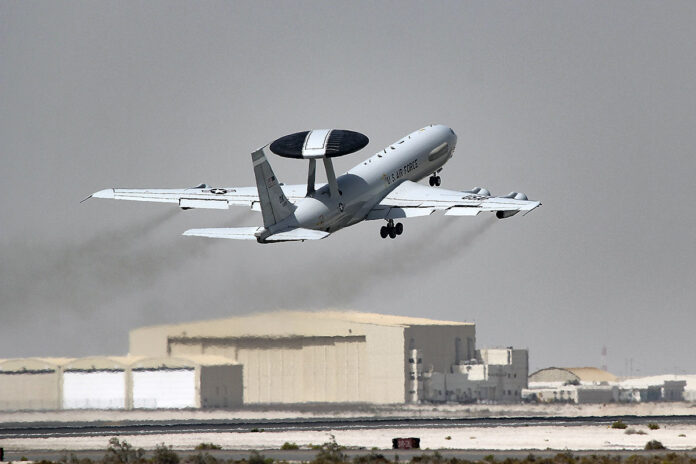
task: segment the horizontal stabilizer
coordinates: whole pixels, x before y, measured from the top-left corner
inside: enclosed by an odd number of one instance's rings
[[[182,235],[193,236],[242,240],[257,240],[257,235],[264,231],[264,227],[241,227],[237,228],[222,228],[192,229],[185,231]],[[327,232],[302,228],[295,228],[276,233],[265,238],[263,241],[268,242],[294,241],[315,240],[323,239],[330,234]]]
[[[309,240],[317,240],[322,239],[329,235],[329,232],[303,228],[296,228],[274,234],[264,239],[267,241],[287,241],[302,240],[300,241]]]
[[[195,236],[217,238],[235,239],[240,240],[255,240],[258,238],[255,234],[264,229],[261,227],[241,227],[237,228],[218,228],[196,229],[191,229],[184,232],[183,235],[190,236]]]

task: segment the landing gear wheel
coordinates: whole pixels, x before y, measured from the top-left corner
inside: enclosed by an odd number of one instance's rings
[[[386,226],[382,226],[380,230],[380,235],[383,239],[387,237],[389,233],[388,229]]]
[[[403,232],[403,224],[401,223],[397,223],[395,227],[396,236],[397,235],[401,235]]]
[[[429,184],[431,187],[435,185],[435,179],[432,175],[429,179]]]
[[[436,176],[435,179],[435,184],[436,186],[440,186],[441,184],[441,180],[440,176]]]
[[[393,227],[389,229],[389,237],[392,239],[396,238],[397,234],[395,228],[394,229]]]

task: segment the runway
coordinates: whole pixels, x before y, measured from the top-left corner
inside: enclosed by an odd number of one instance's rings
[[[411,429],[426,428],[501,427],[519,427],[544,425],[562,427],[586,425],[609,425],[619,419],[629,425],[656,422],[668,424],[696,424],[696,415],[689,416],[607,416],[551,417],[542,416],[522,418],[518,417],[468,418],[373,418],[300,419],[266,420],[153,421],[89,422],[57,422],[9,423],[0,424],[0,439],[99,436],[164,434],[215,433],[253,433],[262,430],[266,432],[340,430],[361,429],[407,428]]]

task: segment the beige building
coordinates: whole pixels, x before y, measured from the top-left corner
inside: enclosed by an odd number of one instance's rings
[[[60,388],[61,378],[61,371],[58,363],[65,360],[52,360],[32,358],[12,359],[0,361],[0,410],[26,410],[59,409],[61,402]]]
[[[475,327],[473,323],[451,322],[426,319],[365,313],[332,311],[316,312],[282,311],[207,321],[140,328],[130,332],[130,355],[151,357],[206,355],[223,356],[243,365],[244,403],[366,402],[371,403],[399,403],[418,401],[422,387],[422,371],[449,372],[452,365],[475,359]]]
[[[242,405],[242,366],[227,358],[216,356],[156,357],[133,356],[121,357],[97,356],[93,357],[70,359],[13,359],[0,362],[0,410],[108,409],[161,408],[173,409],[223,407],[238,407]]]

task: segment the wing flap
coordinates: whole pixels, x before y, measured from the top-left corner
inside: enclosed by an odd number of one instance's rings
[[[196,208],[197,209],[229,209],[229,204],[227,200],[213,200],[203,199],[181,198],[179,201],[179,205],[181,208],[188,209]]]
[[[435,208],[405,207],[383,206],[378,205],[369,212],[365,220],[390,219],[396,219],[412,217],[418,217],[427,216],[433,213],[437,209]]]
[[[477,208],[473,207],[453,207],[448,209],[445,213],[445,215],[452,216],[474,216],[478,215],[481,210]]]

